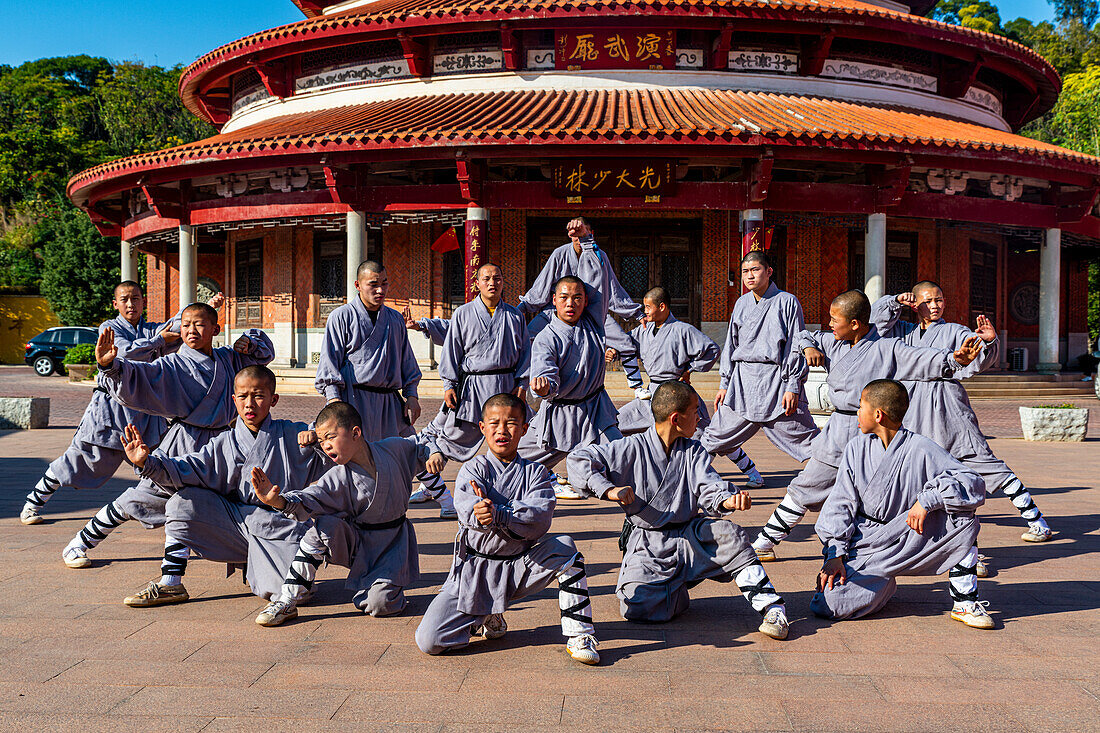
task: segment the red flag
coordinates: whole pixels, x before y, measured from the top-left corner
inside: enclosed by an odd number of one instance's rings
[[[458,249],[460,246],[455,227],[453,226],[443,232],[435,241],[431,246],[432,250],[439,253],[446,253]]]

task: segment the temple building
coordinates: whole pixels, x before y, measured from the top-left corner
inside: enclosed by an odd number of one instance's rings
[[[162,318],[207,291],[225,291],[224,325],[229,333],[259,325],[271,334],[284,367],[315,364],[327,314],[353,294],[354,267],[365,258],[381,259],[389,273],[391,305],[410,304],[415,316],[446,316],[469,296],[471,269],[485,260],[502,264],[513,302],[527,288],[573,215],[587,216],[626,289],[637,299],[654,284],[670,289],[676,314],[721,340],[738,287],[737,265],[744,249],[765,247],[778,266],[778,283],[801,298],[808,323],[825,324],[829,300],[850,286],[864,289],[872,299],[927,278],[941,282],[949,298],[947,318],[971,324],[978,313],[991,316],[1010,350],[1042,371],[1056,371],[1086,351],[1086,262],[1100,247],[1100,159],[1014,134],[1054,105],[1062,83],[1051,65],[1029,49],[1001,37],[928,19],[930,0],[908,5],[889,0],[349,0],[297,0],[305,19],[240,39],[208,53],[186,68],[178,88],[185,107],[219,127],[219,134],[198,142],[109,162],[74,176],[67,192],[103,232],[121,236],[122,277],[134,276],[138,257],[145,257],[151,318]],[[432,360],[428,341],[417,338],[418,358]]]

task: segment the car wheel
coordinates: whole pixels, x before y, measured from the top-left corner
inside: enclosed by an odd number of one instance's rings
[[[53,359],[48,356],[44,355],[36,358],[33,363],[33,368],[36,374],[43,377],[49,377],[55,370],[55,365]]]

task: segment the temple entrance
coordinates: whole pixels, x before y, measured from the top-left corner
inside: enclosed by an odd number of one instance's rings
[[[586,217],[595,232],[598,245],[611,259],[612,265],[622,285],[636,302],[640,303],[646,291],[659,284],[668,290],[672,303],[672,312],[678,318],[699,327],[701,311],[701,267],[702,219],[623,219],[596,217]],[[528,286],[532,283],[553,250],[567,241],[564,230],[568,217],[529,218],[527,222],[528,244]]]

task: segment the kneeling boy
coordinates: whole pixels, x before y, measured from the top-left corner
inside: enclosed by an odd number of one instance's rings
[[[727,519],[699,515],[700,507],[707,514],[726,514],[751,507],[750,497],[722,479],[711,466],[711,457],[699,442],[692,439],[698,424],[698,397],[690,386],[678,381],[660,385],[651,399],[655,425],[648,430],[605,445],[589,445],[569,455],[569,473],[576,486],[623,506],[626,511],[624,556],[617,584],[622,614],[628,620],[667,622],[689,607],[688,588],[706,579],[736,583],[750,604],[764,618],[758,630],[771,638],[786,639],[789,630],[785,607],[754,552],[742,527]]]
[[[934,442],[901,427],[910,400],[901,382],[883,379],[870,382],[861,393],[857,418],[861,434],[849,442],[842,457],[835,486],[822,509],[814,530],[824,545],[825,562],[818,578],[818,591],[810,602],[813,613],[835,619],[857,618],[880,610],[895,593],[897,575],[939,575],[948,570],[953,605],[950,617],[974,628],[993,629],[993,622],[977,594],[977,537],[980,525],[973,512],[984,503],[985,482]]]
[[[570,536],[548,536],[556,502],[552,481],[546,467],[518,456],[518,444],[527,427],[527,403],[513,394],[503,393],[489,398],[484,404],[479,425],[490,451],[465,463],[456,478],[454,499],[460,525],[453,565],[439,595],[432,601],[415,635],[420,650],[432,655],[468,645],[472,634],[498,639],[508,630],[502,614],[510,603],[536,592],[558,579],[562,632],[568,639],[566,649],[572,658],[586,664],[598,664],[584,561]]]
[[[404,588],[419,578],[417,547],[413,526],[406,516],[414,476],[425,469],[436,474],[443,468],[444,458],[430,441],[422,443],[414,436],[388,438],[369,443],[363,441],[362,420],[356,409],[345,402],[332,402],[322,409],[315,422],[315,440],[336,465],[315,483],[303,489],[284,493],[258,469],[253,469],[252,486],[259,500],[299,522],[313,519],[313,526],[304,534],[279,594],[255,619],[262,626],[275,626],[297,616],[297,603],[311,590],[318,567],[325,561],[351,569],[345,587],[354,592],[353,602],[357,608],[375,617],[400,613],[406,606]]]

